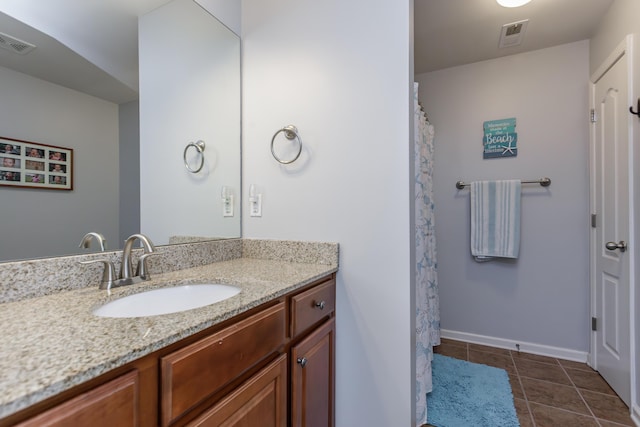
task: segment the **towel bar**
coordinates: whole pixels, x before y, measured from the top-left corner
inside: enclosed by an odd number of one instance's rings
[[[537,183],[544,187],[548,187],[551,183],[551,179],[547,177],[545,177],[540,179],[534,180],[524,180],[521,182],[525,184],[532,183]],[[462,189],[465,187],[470,185],[470,183],[466,183],[462,181],[459,181],[455,184],[457,189]]]

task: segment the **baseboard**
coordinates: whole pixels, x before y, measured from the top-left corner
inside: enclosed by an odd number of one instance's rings
[[[449,330],[441,329],[441,336],[448,339],[484,345],[512,350],[518,350],[522,352],[585,363],[588,361],[588,352],[584,352],[563,348],[532,343],[493,337]]]

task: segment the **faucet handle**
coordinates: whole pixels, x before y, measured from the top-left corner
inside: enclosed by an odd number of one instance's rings
[[[103,263],[105,268],[103,272],[102,281],[98,289],[103,289],[110,290],[113,284],[116,277],[115,268],[112,261],[105,259],[95,259],[97,260],[84,261],[80,261],[80,264],[84,264]]]
[[[141,279],[146,280],[150,279],[150,275],[148,271],[148,269],[146,261],[148,257],[159,254],[156,252],[148,252],[150,253],[145,253],[140,256],[138,262],[136,276],[140,276]]]

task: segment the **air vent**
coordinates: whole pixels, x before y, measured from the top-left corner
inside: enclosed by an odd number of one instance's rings
[[[503,25],[500,38],[499,47],[502,48],[520,45],[524,37],[529,20],[525,20]]]
[[[32,44],[18,39],[9,35],[0,32],[0,47],[18,54],[24,55],[30,52],[36,48],[36,46]]]

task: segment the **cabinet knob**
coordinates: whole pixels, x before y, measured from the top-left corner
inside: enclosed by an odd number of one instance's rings
[[[320,308],[318,309],[323,310],[325,306],[325,301],[315,302],[315,307]]]
[[[297,359],[297,363],[299,364],[304,368],[307,363],[307,359],[303,357],[304,358],[299,358]]]

